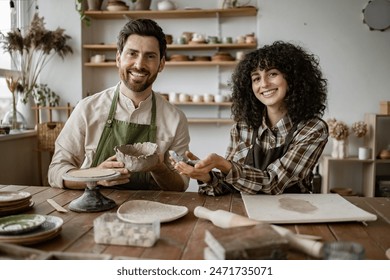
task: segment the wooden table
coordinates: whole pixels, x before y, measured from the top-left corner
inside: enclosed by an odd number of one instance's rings
[[[54,210],[52,206],[47,203],[46,199],[51,198],[66,208],[71,201],[81,195],[83,191],[58,189],[47,187],[8,185],[0,185],[0,191],[26,191],[32,193],[35,206],[27,213],[36,213],[61,217],[64,222],[61,234],[53,239],[37,244],[28,247],[46,251],[56,251],[74,253],[108,254],[115,258],[169,259],[175,259],[196,260],[203,259],[204,239],[205,230],[214,227],[209,221],[196,218],[193,213],[195,207],[201,205],[212,210],[223,209],[242,215],[246,215],[244,204],[239,194],[229,195],[218,197],[211,197],[192,192],[129,191],[106,189],[102,192],[107,196],[115,200],[119,205],[128,200],[142,199],[177,205],[182,205],[189,208],[189,213],[180,219],[167,223],[161,224],[160,238],[152,248],[98,244],[94,243],[93,220],[103,212],[87,213],[78,213],[70,211],[66,213],[60,213]],[[385,252],[390,246],[390,199],[382,197],[371,198],[365,197],[345,197],[352,203],[365,210],[377,215],[376,221],[365,224],[358,222],[327,223],[315,224],[282,225],[292,231],[303,234],[321,235],[324,241],[345,240],[358,242],[366,248],[366,259],[386,260]],[[290,250],[288,254],[288,259],[311,259],[304,254]],[[110,211],[116,212],[117,207]]]

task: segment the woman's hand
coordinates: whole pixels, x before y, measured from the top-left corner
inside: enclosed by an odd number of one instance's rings
[[[114,179],[110,180],[102,180],[97,182],[98,185],[109,187],[112,186],[124,184],[129,182],[131,174],[127,168],[126,170],[124,163],[117,161],[116,157],[115,155],[110,157],[103,162],[97,167],[99,168],[108,169],[112,169],[122,174],[118,177]]]
[[[172,159],[173,163],[172,163],[177,171],[193,179],[199,180],[206,183],[210,181],[211,177],[209,173],[212,169],[216,168],[220,170],[224,173],[228,173],[231,168],[231,163],[222,157],[214,153],[208,155],[205,159],[201,160],[191,152],[187,151],[186,155],[190,160],[197,161],[195,165],[192,166],[183,162],[176,162]]]

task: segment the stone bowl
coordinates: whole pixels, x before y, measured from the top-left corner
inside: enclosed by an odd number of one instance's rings
[[[143,142],[145,143],[140,143],[120,145],[115,147],[114,149],[116,153],[117,160],[124,163],[126,168],[131,172],[139,172],[148,171],[152,167],[158,163],[159,157],[157,152],[158,148],[157,144],[149,142]]]

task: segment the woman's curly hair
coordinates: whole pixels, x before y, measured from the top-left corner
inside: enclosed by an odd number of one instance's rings
[[[232,79],[230,84],[232,91],[232,114],[235,121],[237,122],[241,121],[246,123],[249,127],[258,128],[261,124],[263,114],[266,106],[257,99],[252,89],[251,73],[258,69],[263,70],[278,69],[284,76],[288,85],[285,102],[289,115],[294,123],[311,119],[314,117],[321,117],[324,113],[326,107],[327,97],[327,80],[323,78],[318,59],[313,55],[308,53],[302,48],[293,44],[280,41],[277,41],[272,44],[268,45],[246,54],[243,60],[239,62],[232,75]]]

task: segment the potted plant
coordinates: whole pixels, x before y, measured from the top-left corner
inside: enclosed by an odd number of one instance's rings
[[[60,97],[53,91],[49,88],[47,84],[37,84],[34,86],[33,95],[34,99],[37,106],[47,106],[54,107],[59,105]]]
[[[75,0],[75,8],[77,12],[78,12],[80,16],[80,20],[84,22],[87,26],[90,26],[90,18],[84,14],[85,10],[100,10],[103,2],[103,0]]]

